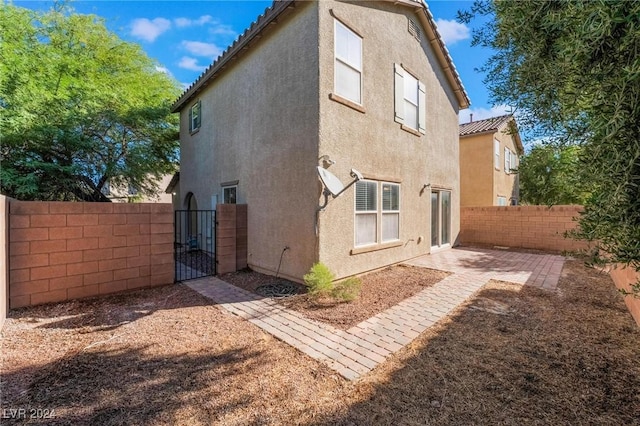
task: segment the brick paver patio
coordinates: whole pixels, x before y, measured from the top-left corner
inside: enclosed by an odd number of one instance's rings
[[[300,313],[286,309],[271,299],[262,297],[229,284],[214,277],[208,277],[186,282],[186,285],[214,301],[228,311],[246,319],[262,329],[313,358],[326,364],[347,379],[354,380],[370,371],[392,354],[408,344],[420,334],[441,319],[483,287],[490,279],[495,279],[533,286],[548,290],[555,290],[564,264],[563,256],[464,248],[443,251],[413,259],[408,264],[447,271],[453,273],[436,284],[345,331],[304,317]]]

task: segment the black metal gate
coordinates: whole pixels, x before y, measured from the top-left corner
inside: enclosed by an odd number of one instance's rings
[[[174,242],[175,282],[203,277],[216,274],[216,210],[176,210],[174,221]]]

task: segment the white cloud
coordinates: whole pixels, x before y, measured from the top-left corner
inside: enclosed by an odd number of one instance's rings
[[[155,68],[156,71],[162,73],[163,73],[173,78],[174,78],[174,76],[172,72],[167,68],[161,65],[156,65]]]
[[[149,42],[153,42],[157,37],[171,28],[171,21],[164,18],[157,18],[150,20],[146,18],[139,18],[132,21],[132,26],[131,35]]]
[[[500,116],[511,113],[511,108],[506,105],[500,105],[489,108],[471,108],[464,110],[460,111],[459,116],[459,124],[469,123],[470,119],[470,114],[473,114],[473,121],[483,120],[488,118]]]
[[[181,28],[193,26],[201,26],[210,23],[214,22],[212,16],[208,15],[204,15],[195,20],[183,17],[180,17],[173,20],[176,26]]]
[[[222,53],[222,49],[212,43],[207,43],[195,41],[188,41],[184,40],[181,44],[183,48],[193,55],[206,57],[213,58],[218,57]]]
[[[207,66],[200,65],[198,64],[198,60],[195,58],[185,56],[183,57],[182,57],[178,64],[179,67],[185,69],[193,71],[202,72],[206,67]]]
[[[459,41],[467,39],[470,37],[470,31],[468,27],[464,24],[459,23],[454,20],[437,19],[436,23],[438,30],[444,41],[448,45],[452,45]]]
[[[237,34],[230,25],[228,25],[222,24],[218,22],[214,22],[212,26],[209,30],[209,31],[212,35],[216,35],[229,36],[235,37]]]

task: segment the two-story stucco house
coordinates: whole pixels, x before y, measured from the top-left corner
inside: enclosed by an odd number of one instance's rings
[[[172,108],[181,118],[181,156],[180,193],[182,208],[211,208],[218,203],[238,202],[248,204],[248,265],[255,270],[275,274],[283,248],[289,246],[280,269],[280,275],[300,281],[315,261],[324,262],[340,278],[383,267],[453,245],[459,233],[459,207],[460,201],[458,123],[458,112],[470,102],[428,9],[422,2],[410,0],[376,1],[287,1],[276,1],[183,94]],[[337,197],[328,196],[326,206],[317,166],[325,167],[348,188]],[[352,185],[351,168],[360,172],[363,179]]]
[[[524,150],[514,117],[511,114],[460,124],[460,164],[461,178],[460,182],[461,206],[496,206],[517,205],[519,201],[519,181],[517,171],[519,160],[519,156],[523,154]]]

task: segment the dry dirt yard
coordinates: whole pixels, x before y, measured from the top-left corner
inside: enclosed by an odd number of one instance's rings
[[[391,307],[442,280],[450,274],[447,272],[407,265],[395,265],[361,276],[361,295],[355,300],[349,303],[329,297],[323,298],[313,298],[308,296],[303,285],[285,281],[295,287],[298,293],[290,297],[276,299],[284,306],[301,313],[307,317],[345,330]],[[258,287],[275,283],[282,280],[252,271],[240,271],[235,273],[225,274],[219,278],[244,289],[255,293]]]
[[[640,421],[640,333],[608,277],[571,260],[567,262],[557,292],[553,293],[502,282],[490,282],[478,295],[357,382],[347,382],[330,369],[277,340],[251,324],[228,313],[181,284],[124,295],[12,311],[1,334],[1,415],[10,418],[11,409],[26,409],[26,415],[49,413],[49,419],[2,419],[1,424],[144,425],[236,425],[291,424],[314,425],[334,424],[355,425],[382,424],[492,425],[549,424],[639,425]]]

